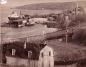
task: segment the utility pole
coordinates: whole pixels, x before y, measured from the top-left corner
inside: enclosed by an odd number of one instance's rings
[[[45,39],[46,37],[46,33],[47,32],[43,31],[43,35],[44,41],[44,45],[48,44],[47,43]],[[44,27],[45,28],[47,28],[46,24]]]
[[[67,14],[65,17],[66,29],[66,46],[68,42],[68,30],[69,20],[69,16]]]
[[[75,14],[78,15],[78,6],[79,8],[78,4],[78,0],[76,0],[76,3]]]
[[[79,7],[78,0],[76,0],[76,16],[78,16],[78,9]],[[80,21],[78,21],[79,25],[79,29],[80,27]]]

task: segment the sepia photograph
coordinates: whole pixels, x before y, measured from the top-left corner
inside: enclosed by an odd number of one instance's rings
[[[0,67],[86,67],[86,0],[0,0]]]

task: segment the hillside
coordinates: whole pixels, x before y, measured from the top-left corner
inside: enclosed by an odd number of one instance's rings
[[[54,3],[45,3],[31,4],[18,7],[15,8],[18,9],[22,9],[35,10],[43,10],[41,9],[47,10],[45,9],[49,10],[53,10],[56,9],[60,10],[71,9],[75,7],[76,7],[76,2],[68,2],[58,3],[52,2]],[[86,7],[86,1],[80,1],[77,3],[81,6]]]

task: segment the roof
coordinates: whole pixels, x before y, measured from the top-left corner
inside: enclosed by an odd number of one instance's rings
[[[68,61],[73,62],[80,60],[86,59],[86,47],[77,45],[72,43],[67,43],[67,44],[64,42],[60,42],[57,40],[51,40],[47,42],[47,45],[54,49],[54,57],[55,61],[60,62],[70,62]]]
[[[32,52],[31,57],[29,57],[31,59],[38,60],[39,56],[39,54],[40,50],[39,45],[32,43],[26,43],[26,47],[25,49],[24,46],[25,43],[23,42],[13,42],[15,43],[11,43],[3,44],[3,55],[5,52],[5,55],[10,57],[14,57],[17,58],[15,57],[20,58],[28,59],[28,55],[28,51],[31,51]],[[9,52],[13,49],[17,49],[16,50],[15,56],[12,56],[11,52]],[[22,53],[21,54],[21,52],[22,52]]]

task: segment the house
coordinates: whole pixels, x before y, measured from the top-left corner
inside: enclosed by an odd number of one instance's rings
[[[54,67],[54,58],[53,55],[54,57],[53,53],[54,53],[52,48],[48,46],[46,46],[40,51],[39,60],[39,67]]]
[[[40,45],[40,49],[39,46],[31,43],[17,42],[14,43],[4,44],[3,47],[4,47],[3,50],[3,55],[5,59],[3,59],[3,63],[6,63],[7,65],[16,66],[23,66],[28,67],[26,66],[35,67],[54,67],[53,51],[50,47],[49,49],[46,45],[43,49],[42,46],[43,48],[43,44]],[[48,50],[46,50],[47,47]]]
[[[4,48],[6,49],[3,53],[3,55],[6,59],[6,64],[10,65],[14,65],[21,66],[21,65],[23,66],[38,67],[80,67],[77,65],[81,65],[78,63],[82,63],[83,59],[86,59],[86,51],[85,47],[78,46],[70,43],[67,44],[63,42],[56,40],[48,40],[50,41],[46,41],[44,45],[44,43],[42,44],[36,44],[30,43],[18,42],[5,45],[7,44],[5,44]]]

